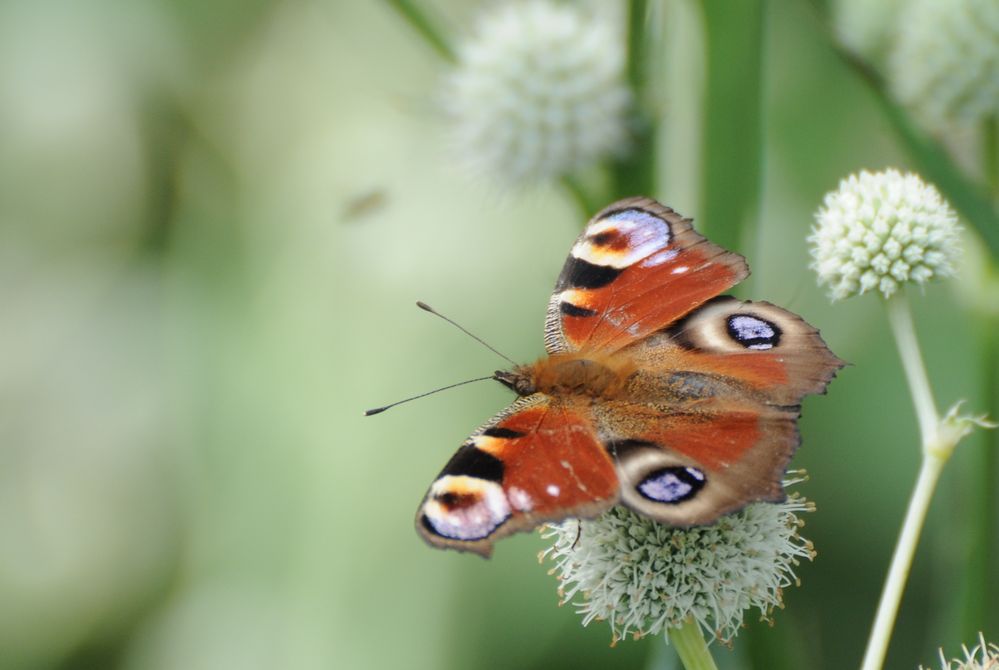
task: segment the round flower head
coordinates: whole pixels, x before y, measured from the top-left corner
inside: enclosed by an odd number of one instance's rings
[[[897,23],[897,39],[889,61],[890,79],[896,96],[904,103],[915,109],[928,124],[939,127],[951,124],[970,125],[999,111],[999,4],[994,0],[912,0],[899,15]]]
[[[816,216],[817,223],[809,238],[813,260],[812,267],[817,271],[820,284],[827,285],[834,300],[873,290],[880,291],[887,299],[907,282],[922,284],[934,278],[952,276],[954,272],[953,264],[959,252],[957,217],[934,187],[923,182],[918,176],[890,169],[879,173],[860,172],[841,181],[837,190],[827,194]]]
[[[979,644],[970,650],[964,645],[962,649],[965,659],[956,658],[948,661],[941,650],[940,654],[941,670],[999,670],[999,646],[986,643],[984,636],[979,634]],[[926,670],[923,666],[919,666],[921,670]]]
[[[813,559],[814,551],[811,543],[797,535],[803,523],[795,513],[814,510],[813,505],[795,494],[782,503],[754,503],[710,526],[680,528],[665,526],[622,507],[615,507],[597,519],[566,522],[546,527],[544,537],[555,537],[554,545],[540,556],[552,559],[561,584],[558,590],[563,603],[572,601],[586,625],[595,619],[609,621],[614,641],[632,634],[636,638],[680,627],[690,617],[711,636],[727,642],[737,634],[747,610],[756,607],[766,619],[774,607],[782,607],[782,588],[797,582],[793,571],[800,558]]]
[[[452,121],[455,147],[461,159],[480,172],[488,172],[510,184],[551,178],[585,166],[609,153],[620,150],[627,140],[626,115],[631,97],[623,79],[624,43],[618,25],[605,15],[590,14],[575,6],[542,1],[502,5],[483,16],[473,37],[459,48],[459,63],[445,86],[444,103]]]

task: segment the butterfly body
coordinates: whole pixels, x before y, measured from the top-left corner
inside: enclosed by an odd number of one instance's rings
[[[771,304],[718,296],[749,273],[743,258],[712,244],[693,230],[689,221],[649,198],[634,198],[611,205],[592,219],[571,250],[550,302],[545,328],[546,358],[494,375],[519,398],[478,430],[463,444],[432,485],[417,515],[417,530],[430,544],[489,555],[494,539],[550,521],[596,515],[619,503],[666,524],[681,525],[706,524],[753,501],[783,499],[782,475],[799,442],[797,420],[803,395],[822,392],[842,362],[829,351],[815,330],[797,316]]]

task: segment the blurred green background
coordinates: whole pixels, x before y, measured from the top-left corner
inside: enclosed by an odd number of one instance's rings
[[[499,385],[475,385],[364,419],[362,409],[491,371],[503,363],[477,344],[412,306],[425,299],[521,362],[541,355],[543,310],[567,249],[585,220],[557,187],[510,192],[464,174],[447,158],[435,95],[444,67],[387,3],[334,1],[4,0],[0,10],[0,668],[538,668],[673,667],[663,640],[624,641],[612,650],[606,625],[581,626],[571,606],[557,607],[556,582],[535,559],[544,542],[535,534],[503,540],[491,561],[425,547],[412,528],[414,510],[431,480],[469,432],[511,399]],[[787,306],[818,326],[833,350],[849,362],[826,396],[805,401],[802,445],[794,464],[812,475],[799,490],[819,505],[804,531],[819,551],[770,627],[748,615],[749,631],[715,653],[723,667],[775,667],[841,668],[858,664],[919,457],[913,409],[879,300],[870,296],[831,306],[814,283],[805,241],[822,195],[858,168],[909,167],[867,89],[833,54],[808,3],[774,3],[768,15],[766,156],[759,242],[746,252],[754,275],[744,295]],[[985,440],[980,434],[962,445],[943,479],[919,553],[888,659],[889,668],[934,662],[939,644],[952,653],[979,628],[996,641],[997,615],[970,628],[955,611],[972,540],[965,527],[967,482]],[[659,199],[697,219],[702,60],[696,7],[670,1]],[[969,398],[970,411],[985,411],[980,333],[950,283],[914,295],[917,325],[939,404]],[[433,5],[459,33],[471,24],[476,6],[454,0]]]

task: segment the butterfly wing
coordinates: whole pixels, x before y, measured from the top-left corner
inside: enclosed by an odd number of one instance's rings
[[[617,350],[671,324],[694,308],[731,287],[747,276],[749,271],[743,258],[710,242],[693,229],[689,220],[650,198],[630,198],[609,206],[594,217],[574,244],[558,279],[549,305],[545,329],[545,344],[549,354],[584,350]]]
[[[784,497],[782,481],[787,464],[801,441],[797,428],[801,399],[807,394],[821,393],[843,363],[825,345],[817,331],[796,315],[768,303],[719,298],[701,306],[675,325],[642,341],[623,353],[633,357],[638,372],[630,382],[627,397],[603,405],[596,419],[600,433],[617,466],[623,504],[660,521],[681,525],[710,523],[719,516],[758,500],[780,500]]]
[[[422,537],[431,545],[473,552],[489,557],[495,540],[511,533],[531,529],[544,522],[567,518],[596,516],[617,502],[619,486],[614,464],[598,440],[584,408],[539,394],[519,400],[472,435],[455,454],[433,483],[418,511],[416,526]]]

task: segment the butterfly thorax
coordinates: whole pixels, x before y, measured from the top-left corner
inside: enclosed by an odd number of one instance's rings
[[[624,387],[627,380],[636,370],[635,364],[628,357],[574,353],[560,353],[542,358],[530,365],[519,366],[511,371],[496,371],[495,378],[520,396],[544,393],[551,396],[582,395],[598,398],[609,398],[617,396]]]

